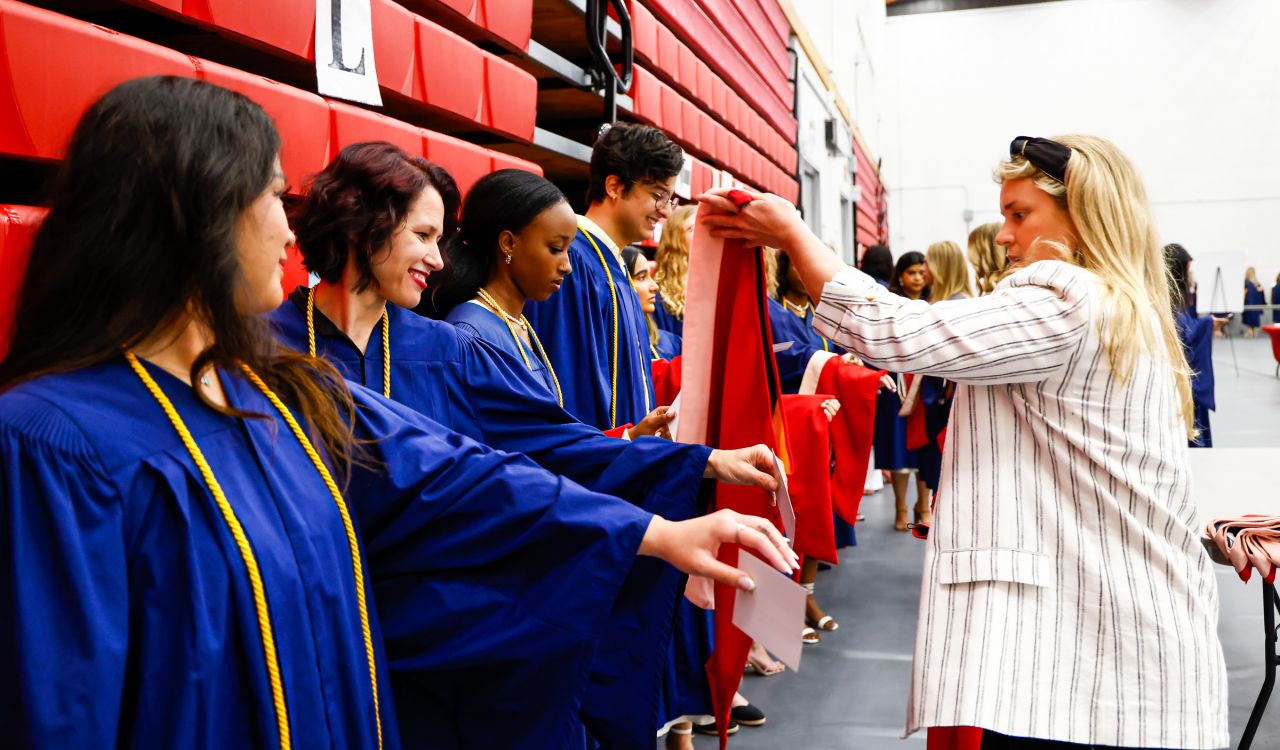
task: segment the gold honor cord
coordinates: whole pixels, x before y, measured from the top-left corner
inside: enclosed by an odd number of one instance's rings
[[[250,578],[280,737],[280,747],[284,750],[291,748],[289,722],[275,644],[264,587],[256,560],[246,534],[204,456],[175,407],[131,352],[125,352],[129,364],[165,412],[200,471],[236,542]],[[260,377],[245,364],[240,366],[248,378],[279,412],[314,465],[332,496],[343,523],[351,557],[360,620],[369,672],[379,750],[383,747],[375,654],[372,640],[359,545],[347,506],[337,486],[313,445],[294,417]]]
[[[610,288],[612,304],[612,342],[610,355],[611,365],[610,428],[617,428],[617,379],[619,348],[618,342],[619,330],[619,301],[615,283],[603,253],[590,232],[579,223],[578,228],[586,237],[598,256]]]
[[[785,307],[799,317],[803,319],[807,317],[808,313],[812,310],[812,303],[808,302],[803,306],[797,306],[792,304],[783,296],[783,302]],[[828,340],[824,337],[820,337],[823,343],[823,350],[830,353],[830,345]]]
[[[384,301],[384,309],[381,321],[383,326],[382,331],[382,341],[384,350],[383,365],[384,384],[383,393],[385,398],[390,398],[391,387],[389,329],[389,317],[386,311]],[[314,321],[314,286],[308,289],[306,317],[308,337],[309,354],[312,358],[317,356],[317,352]]]
[[[287,750],[291,747],[289,720],[276,648],[264,587],[257,561],[241,524],[199,447],[171,402],[132,352],[126,352],[125,356],[129,364],[167,416],[199,470],[238,548],[250,581],[258,623],[263,654],[271,689],[281,748]]]
[[[512,321],[519,322],[529,334],[533,343],[537,346],[538,352],[553,381],[555,387],[558,404],[563,408],[564,404],[561,386],[553,366],[541,342],[532,326],[523,314],[517,319],[509,315],[482,286],[477,293],[487,306],[491,308],[505,323],[527,368],[533,370],[532,365],[525,351],[525,345],[516,332]]]

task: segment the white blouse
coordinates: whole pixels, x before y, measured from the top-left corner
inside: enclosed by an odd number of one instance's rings
[[[1060,261],[1041,261],[1013,274],[986,297],[929,304],[895,296],[858,270],[845,268],[825,287],[814,326],[837,343],[885,369],[942,376],[958,383],[947,436],[935,520],[927,545],[906,733],[928,726],[977,726],[1015,736],[1126,747],[1219,748],[1228,744],[1225,664],[1217,635],[1218,595],[1210,561],[1201,545],[1190,490],[1186,438],[1176,385],[1166,360],[1143,353],[1126,382],[1112,374],[1098,329],[1107,315],[1106,292],[1094,273]]]

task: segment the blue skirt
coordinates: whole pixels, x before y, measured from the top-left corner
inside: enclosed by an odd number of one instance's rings
[[[901,400],[897,393],[881,389],[877,396],[875,423],[873,441],[876,469],[894,471],[918,468],[917,452],[906,448],[906,426],[905,419],[899,415]]]

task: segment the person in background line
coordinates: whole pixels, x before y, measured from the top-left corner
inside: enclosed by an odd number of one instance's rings
[[[882,245],[872,245],[865,250],[859,264],[859,268],[887,288],[889,287],[893,276],[894,263],[890,249]]]
[[[658,292],[654,315],[658,328],[679,336],[683,336],[683,319],[689,267],[689,255],[692,245],[697,206],[689,205],[677,209],[667,221],[655,254],[656,267],[653,272],[653,278],[657,282]]]
[[[914,376],[903,405],[907,412],[909,443],[916,451],[920,479],[934,493],[939,489],[942,466],[943,435],[948,425],[955,385],[945,379],[930,375]],[[954,242],[944,241],[928,246],[926,258],[932,280],[929,297],[930,304],[966,299],[974,296],[969,276],[969,265],[962,250]],[[918,523],[931,524],[931,513],[919,514]]]
[[[1274,306],[1280,305],[1280,274],[1277,274],[1275,285],[1271,288],[1270,303]],[[1280,308],[1272,310],[1272,320],[1273,324],[1280,324]]]
[[[978,226],[970,232],[968,239],[968,260],[975,274],[974,284],[978,295],[984,295],[990,293],[1002,277],[1006,269],[1005,248],[995,242],[1000,225],[997,221]]]
[[[1244,287],[1244,305],[1266,305],[1266,295],[1257,277],[1256,269],[1250,265],[1246,272]],[[1245,337],[1256,337],[1259,333],[1262,317],[1262,310],[1246,310],[1240,315]]]
[[[682,347],[681,337],[661,328],[656,323],[657,294],[658,287],[652,276],[653,263],[647,259],[639,249],[630,246],[623,249],[624,264],[631,276],[631,283],[637,294],[646,319],[650,351],[654,359],[670,360],[679,355]]]
[[[1188,301],[1192,259],[1188,251],[1179,244],[1170,244],[1163,247],[1171,286],[1170,290],[1175,319],[1185,354],[1191,369],[1191,384],[1197,434],[1188,440],[1189,447],[1212,448],[1212,441],[1209,412],[1215,409],[1215,385],[1212,352],[1214,333],[1226,325],[1228,318],[1210,316],[1198,317]]]
[[[902,412],[907,391],[905,379],[898,373],[898,389],[882,389],[877,396],[874,439],[874,452],[877,469],[888,471],[894,491],[895,507],[894,529],[906,532],[910,527],[907,501],[911,476],[915,472],[917,497],[914,508],[915,522],[924,522],[930,512],[929,488],[919,474],[919,459],[916,451],[907,448],[907,424]],[[912,250],[899,258],[893,270],[888,290],[909,299],[928,299],[928,273],[925,255]]]

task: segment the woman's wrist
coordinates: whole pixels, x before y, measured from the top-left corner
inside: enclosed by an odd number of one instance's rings
[[[641,541],[637,554],[643,556],[661,558],[666,547],[672,524],[673,523],[655,514],[652,518]]]

